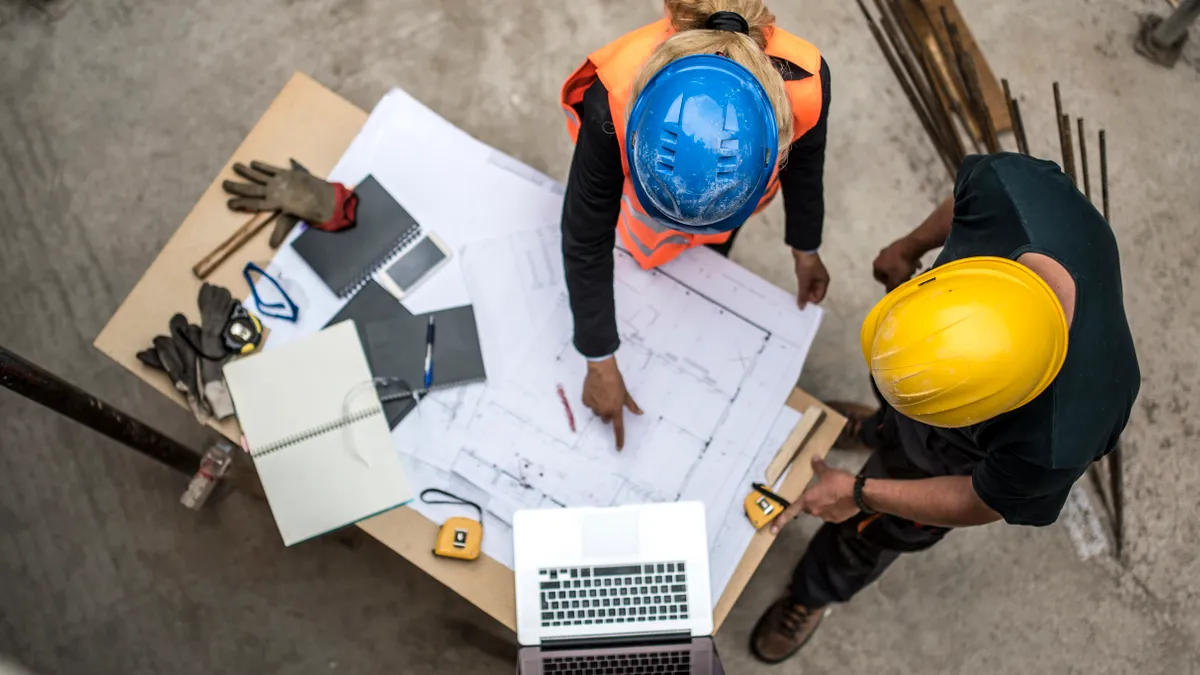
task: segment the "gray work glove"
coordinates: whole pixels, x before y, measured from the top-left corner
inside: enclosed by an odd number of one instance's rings
[[[205,283],[199,292],[198,301],[201,317],[201,337],[199,345],[205,356],[200,359],[199,373],[203,396],[214,417],[223,419],[233,414],[233,404],[222,374],[222,367],[229,359],[222,335],[236,303],[228,289],[216,285]],[[211,358],[218,355],[225,355],[216,361]]]
[[[185,394],[190,409],[201,424],[206,424],[214,418],[223,419],[233,414],[233,404],[222,376],[222,367],[231,357],[224,343],[223,334],[236,303],[227,289],[207,283],[201,287],[198,299],[202,325],[189,324],[184,314],[174,314],[169,323],[169,334],[155,337],[152,347],[137,354],[138,359],[149,366],[166,372],[174,387]]]
[[[153,339],[151,348],[139,352],[136,357],[147,366],[166,372],[174,387],[185,395],[188,406],[201,424],[206,424],[212,417],[212,412],[205,402],[200,381],[200,356],[192,345],[201,343],[201,330],[198,326],[190,325],[183,314],[175,314],[169,322],[169,335],[159,335]]]
[[[252,212],[281,211],[269,241],[272,248],[277,248],[297,222],[302,220],[314,226],[330,221],[333,217],[338,200],[338,195],[334,185],[311,175],[305,168],[293,159],[291,163],[291,169],[283,169],[253,160],[248,167],[239,163],[234,164],[233,171],[251,183],[241,183],[227,180],[223,182],[223,189],[228,193],[236,196],[228,201],[229,208],[236,211]]]

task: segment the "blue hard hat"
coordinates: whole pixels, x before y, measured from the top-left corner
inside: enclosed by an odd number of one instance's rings
[[[670,63],[652,77],[633,104],[627,124],[626,151],[630,175],[637,198],[646,212],[666,227],[691,234],[713,234],[731,231],[744,223],[758,206],[774,171],[779,145],[777,122],[774,109],[763,86],[747,68],[725,56],[709,54],[686,56]]]

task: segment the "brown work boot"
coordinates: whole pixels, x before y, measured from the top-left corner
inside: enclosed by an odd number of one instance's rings
[[[755,657],[768,664],[780,663],[793,655],[803,647],[815,631],[826,612],[826,608],[809,608],[799,604],[787,596],[774,603],[762,616],[755,627],[751,637],[751,650]]]

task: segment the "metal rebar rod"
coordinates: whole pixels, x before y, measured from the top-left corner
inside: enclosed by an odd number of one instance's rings
[[[1060,140],[1060,146],[1063,144],[1062,141],[1064,134],[1062,126],[1062,120],[1064,115],[1059,82],[1055,81],[1053,84],[1053,91],[1056,115],[1056,123]],[[1065,166],[1066,159],[1064,154],[1063,159],[1063,165]]]
[[[982,94],[979,90],[973,60],[966,51],[956,24],[950,20],[945,6],[939,7],[941,17],[946,29],[953,56],[964,85],[965,103],[974,127],[978,129],[988,152],[992,153],[998,151],[998,142],[995,142],[994,134],[989,134],[986,128],[986,121],[980,111]]]
[[[1064,163],[1063,170],[1077,186],[1079,182],[1077,178],[1075,159],[1073,144],[1073,133],[1069,115],[1064,115],[1061,121],[1061,127],[1063,131],[1062,143],[1063,147]]]
[[[1103,464],[1100,462],[1093,462],[1088,468],[1086,472],[1090,483],[1095,492],[1105,516],[1111,523],[1115,518],[1114,513],[1108,496],[1110,484],[1106,485],[1104,472],[1102,470]]]
[[[942,35],[937,29],[925,3],[920,3],[939,51],[941,65],[949,81],[949,88],[959,93],[952,97],[951,105],[962,121],[973,147],[976,152],[981,152],[980,140],[983,135],[977,124],[966,100],[969,94],[952,49],[948,43],[950,22],[945,7],[940,7],[940,17],[947,34],[947,39],[943,40]]]
[[[943,79],[927,43],[920,38],[910,16],[902,7],[896,7],[892,13],[920,67],[933,95],[931,114],[937,121],[943,130],[943,134],[949,142],[947,149],[956,164],[961,164],[966,152],[949,107],[954,99],[946,89],[946,84]],[[898,4],[893,0],[892,5]]]
[[[1149,38],[1154,45],[1161,49],[1166,49],[1176,46],[1187,33],[1190,26],[1200,15],[1200,0],[1183,0],[1175,11],[1161,21],[1155,29],[1150,33]]]
[[[1124,541],[1124,507],[1123,484],[1123,455],[1121,445],[1118,443],[1106,460],[1109,471],[1114,541],[1117,559],[1121,560],[1123,555]]]
[[[893,52],[926,109],[929,110],[930,93],[923,78],[905,46],[906,42],[902,36],[882,0],[874,0],[880,14],[878,24],[882,29],[889,42]]]
[[[882,13],[880,24],[889,40],[893,51],[914,89],[935,131],[939,137],[938,147],[944,152],[949,153],[952,146],[947,130],[942,126],[941,121],[934,111],[937,101],[908,52],[904,47],[904,41],[891,17],[887,14],[881,0],[875,0]]]
[[[970,91],[970,104],[978,126],[982,130],[986,148],[989,153],[995,153],[1000,151],[998,136],[989,110],[983,98],[982,88],[973,57],[964,48],[956,26],[952,38],[959,62]]]
[[[1012,99],[1013,124],[1017,139],[1019,153],[1030,155],[1029,147],[1020,107],[1019,101]]]
[[[934,129],[915,93],[908,82],[894,56],[888,46],[886,39],[870,14],[862,0],[857,0],[859,6],[868,23],[869,28],[892,71],[909,101],[913,109],[952,178],[956,175],[957,168],[947,156],[940,144],[938,135]]]
[[[0,346],[0,385],[123,444],[171,468],[188,475],[194,474],[200,466],[200,454],[72,384]]]
[[[953,70],[961,87],[963,106],[963,114],[964,120],[973,135],[977,135],[985,144],[985,149],[991,151],[986,142],[986,136],[980,124],[974,94],[964,60],[964,50],[956,24],[950,20],[946,7],[942,6],[939,11],[947,35],[950,51],[947,57],[947,61],[953,64]]]
[[[962,78],[960,72],[954,67],[949,67],[954,64],[951,60],[955,54],[950,43],[951,38],[949,29],[953,22],[949,18],[946,7],[939,7],[939,14],[946,32],[946,41],[942,39],[941,35],[933,25],[932,18],[925,14],[930,21],[931,29],[940,51],[947,65],[947,69],[955,81],[954,82],[963,96],[967,95],[965,82]]]
[[[1087,150],[1087,137],[1085,133],[1085,122],[1083,117],[1077,119],[1078,129],[1080,168],[1082,176],[1085,197],[1091,200],[1090,185],[1089,166]]]
[[[1099,133],[1099,150],[1102,194],[1102,211],[1106,221],[1111,225],[1109,190],[1108,165],[1107,158],[1107,144],[1106,131],[1102,129]]]
[[[1016,115],[1014,109],[1014,100],[1012,96],[1009,81],[1006,79],[1001,79],[1001,83],[1006,105],[1012,122],[1012,129],[1014,137],[1014,141],[1020,151],[1019,133],[1015,121]]]

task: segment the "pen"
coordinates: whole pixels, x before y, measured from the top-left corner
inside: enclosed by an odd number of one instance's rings
[[[427,327],[426,340],[426,352],[424,366],[424,387],[427,389],[431,386],[433,378],[433,353],[435,330],[434,317],[431,313]]]

